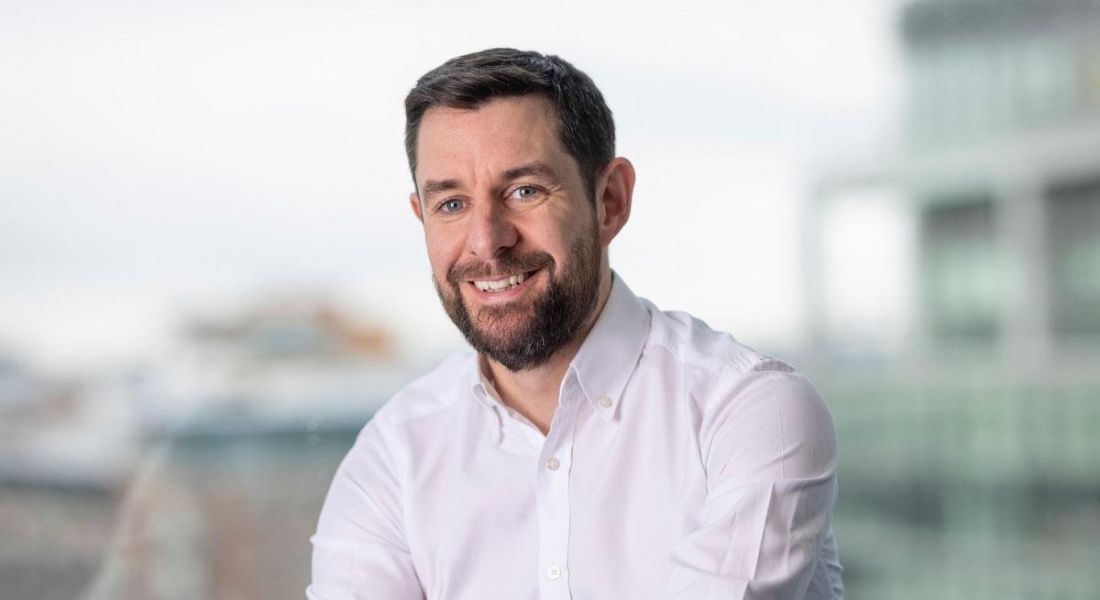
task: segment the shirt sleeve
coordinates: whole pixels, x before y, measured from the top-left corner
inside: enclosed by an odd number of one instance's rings
[[[707,479],[706,503],[697,527],[676,541],[664,597],[677,600],[729,600],[798,599],[810,597],[840,598],[842,591],[831,528],[831,516],[836,494],[836,438],[831,418],[819,393],[805,377],[779,361],[767,360],[745,373],[719,380],[718,388],[698,419],[700,451]],[[832,563],[824,582],[815,576],[811,589],[811,579],[822,561]]]
[[[401,477],[384,434],[384,427],[375,418],[363,429],[356,442],[337,470],[322,509],[316,533],[313,537],[312,580],[306,591],[307,600],[407,600],[425,597],[414,568],[404,529]]]

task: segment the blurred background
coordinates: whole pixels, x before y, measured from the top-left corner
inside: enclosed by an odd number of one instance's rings
[[[405,201],[411,188],[402,143],[404,95],[419,75],[455,54],[501,45],[558,53],[594,77],[616,115],[619,153],[632,158],[639,176],[632,221],[612,246],[612,264],[634,291],[666,309],[687,310],[752,346],[787,359],[807,371],[830,403],[838,431],[840,495],[835,524],[850,598],[1100,598],[1100,168],[1100,2],[1093,0],[969,0],[614,3],[523,6],[503,1],[390,3],[271,1],[196,2],[0,0],[0,588],[3,598],[301,598],[309,577],[310,537],[332,473],[365,421],[397,388],[463,344],[437,303],[418,226]]]

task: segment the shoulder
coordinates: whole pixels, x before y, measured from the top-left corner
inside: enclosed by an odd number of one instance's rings
[[[703,453],[712,457],[785,456],[789,459],[805,455],[820,468],[835,456],[835,435],[832,420],[821,394],[802,371],[785,361],[756,350],[738,341],[730,334],[713,329],[701,320],[686,313],[674,311],[661,311],[650,305],[653,321],[647,352],[663,352],[689,375],[687,397],[696,416],[695,422]],[[785,460],[779,462],[785,471],[798,471],[798,465]]]
[[[476,371],[476,355],[471,351],[460,351],[450,355],[430,371],[405,386],[390,398],[376,413],[367,424],[368,429],[373,422],[375,427],[397,427],[410,421],[446,410],[454,406],[463,396],[462,391],[472,385],[471,378]]]
[[[352,446],[346,454],[337,471],[330,494],[358,495],[370,490],[395,489],[401,472],[407,468],[409,455],[407,437],[403,432],[409,423],[430,415],[438,414],[457,404],[464,367],[474,368],[469,353],[457,353],[448,357],[436,367],[403,388],[382,405],[360,430]]]
[[[783,361],[767,355],[739,342],[731,334],[713,329],[703,320],[681,311],[663,311],[645,301],[653,319],[646,351],[664,351],[674,360],[689,368],[701,370],[715,379],[723,379],[756,371],[794,372],[794,368]]]
[[[411,446],[408,432],[412,426],[435,415],[446,421],[447,411],[458,406],[462,396],[460,392],[476,367],[475,358],[472,352],[458,352],[449,356],[433,369],[405,386],[382,405],[360,430],[353,445],[342,462],[340,471],[360,479],[379,469],[395,469],[399,471],[406,467]]]

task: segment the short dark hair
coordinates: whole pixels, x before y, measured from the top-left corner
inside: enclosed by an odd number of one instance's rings
[[[614,156],[615,133],[612,114],[598,88],[587,75],[560,57],[508,48],[494,48],[452,58],[421,77],[405,99],[406,120],[405,143],[410,168],[415,182],[417,138],[422,117],[430,108],[440,106],[473,110],[492,98],[540,95],[548,99],[555,111],[559,127],[559,137],[565,149],[576,161],[591,200],[595,202],[596,184],[600,172]]]

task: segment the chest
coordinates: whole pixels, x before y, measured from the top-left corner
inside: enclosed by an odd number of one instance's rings
[[[705,482],[689,411],[675,399],[675,386],[640,380],[650,393],[622,396],[630,408],[607,418],[591,402],[578,402],[556,415],[545,438],[527,422],[496,421],[475,405],[451,431],[465,432],[459,437],[440,430],[431,435],[437,440],[411,459],[406,491],[406,528],[417,569],[429,598],[501,597],[516,598],[546,598],[656,597],[663,583],[671,547],[682,534],[696,526],[703,507]],[[500,437],[495,439],[493,427],[500,427]]]

